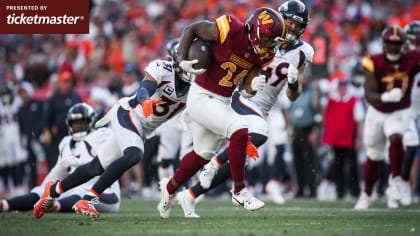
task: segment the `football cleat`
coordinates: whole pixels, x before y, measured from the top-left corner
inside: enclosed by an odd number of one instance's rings
[[[89,201],[84,199],[80,200],[74,204],[72,208],[75,212],[75,213],[80,214],[86,215],[89,218],[93,220],[95,220],[100,216],[99,212],[95,210],[94,203],[95,205],[98,201],[98,199],[97,197]]]
[[[0,200],[0,212],[3,212],[3,200]]]
[[[371,204],[372,202],[372,201],[368,195],[366,194],[368,193],[363,192],[360,196],[354,207],[355,210],[367,210]]]
[[[200,185],[205,189],[208,189],[210,186],[215,175],[216,175],[219,168],[219,165],[217,164],[215,159],[213,158],[209,163],[205,165],[199,176]]]
[[[48,181],[44,188],[44,192],[42,196],[38,202],[34,205],[34,216],[37,218],[41,218],[54,204],[55,199],[51,197],[50,196],[50,190],[51,186],[56,182],[54,181]]]
[[[247,210],[249,211],[253,211],[258,210],[264,207],[264,202],[261,201],[256,198],[249,192],[247,188],[243,188],[238,194],[236,194],[232,192],[232,202],[234,206],[243,207]]]
[[[279,204],[284,204],[285,202],[285,200],[282,195],[281,191],[281,187],[278,181],[272,180],[270,180],[267,184],[265,188],[265,190],[269,195],[272,199],[274,203]]]
[[[184,216],[187,218],[199,218],[200,216],[195,213],[195,200],[190,194],[188,189],[185,190],[177,194],[176,198],[178,202],[181,206],[184,212]]]
[[[400,186],[400,190],[401,198],[400,200],[402,205],[407,206],[411,204],[412,202],[411,190],[410,186],[410,182],[406,181],[402,181]]]
[[[160,214],[161,219],[165,219],[169,217],[170,211],[174,204],[175,196],[175,194],[169,194],[169,192],[167,190],[167,185],[170,180],[169,178],[163,178],[159,183],[159,187],[161,190],[161,200],[158,205],[157,208]]]
[[[388,192],[389,188],[388,187],[386,191],[387,199],[387,207],[391,209],[395,209],[399,207],[398,201],[394,199],[393,198],[388,196]]]
[[[402,184],[402,180],[400,176],[399,176],[392,178],[392,175],[390,175],[389,180],[388,182],[389,186],[386,192],[388,197],[389,197],[395,200],[400,200],[401,198],[400,189]]]

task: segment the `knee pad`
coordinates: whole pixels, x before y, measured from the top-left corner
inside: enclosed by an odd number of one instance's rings
[[[136,147],[129,147],[125,149],[123,153],[123,157],[127,162],[129,166],[134,165],[139,162],[140,162],[143,156],[143,151]]]
[[[90,177],[91,176],[97,176],[103,173],[104,171],[104,169],[100,163],[100,162],[97,156],[93,160],[85,165],[86,166],[86,170]]]
[[[251,140],[252,144],[258,148],[259,147],[265,143],[267,139],[267,136],[256,133],[250,133],[249,136],[251,136]]]

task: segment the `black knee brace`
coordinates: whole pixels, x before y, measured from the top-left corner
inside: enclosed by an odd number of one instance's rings
[[[134,165],[142,160],[143,153],[139,148],[135,147],[129,147],[124,150],[123,157],[127,162],[128,165],[130,166]]]
[[[267,139],[267,136],[256,133],[251,133],[248,135],[252,138],[251,139],[252,144],[258,148],[259,147],[265,143]]]
[[[88,174],[92,177],[97,176],[103,173],[104,171],[104,169],[100,163],[99,159],[96,156],[93,160],[85,165],[86,169],[85,169]]]

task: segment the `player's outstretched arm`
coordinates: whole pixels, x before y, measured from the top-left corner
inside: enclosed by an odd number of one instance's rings
[[[180,62],[187,59],[188,54],[188,50],[194,39],[198,38],[204,41],[212,43],[216,43],[218,39],[219,33],[217,25],[215,22],[205,21],[199,21],[189,25],[184,29],[182,37],[180,41],[179,48],[179,52],[180,54],[178,58]]]
[[[155,100],[151,100],[150,98],[154,93],[156,90],[157,86],[157,82],[151,75],[146,72],[146,75],[142,82],[141,81],[140,87],[137,92],[137,98],[138,102],[142,105],[143,114],[146,119],[153,111],[153,105],[159,102],[162,99]]]
[[[288,86],[286,92],[286,94],[290,101],[294,101],[300,96],[302,89],[302,85],[304,77],[303,74],[305,68],[305,64],[300,67],[297,71],[292,71],[292,70],[297,68],[293,68],[290,66],[294,66],[291,63],[288,69]]]

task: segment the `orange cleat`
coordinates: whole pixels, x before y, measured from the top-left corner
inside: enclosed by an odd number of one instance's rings
[[[100,214],[96,210],[93,203],[95,199],[91,200],[93,201],[84,200],[82,199],[75,203],[72,208],[76,213],[85,215],[89,218],[93,220],[96,220],[99,216]]]
[[[51,186],[56,182],[54,181],[49,181],[45,186],[43,195],[42,196],[38,202],[34,205],[34,216],[37,218],[41,218],[54,204],[55,199],[51,197],[50,196],[50,190]]]
[[[251,139],[251,137],[249,136],[247,145],[246,150],[247,155],[254,159],[255,161],[259,156],[258,151],[256,147],[252,144]]]

